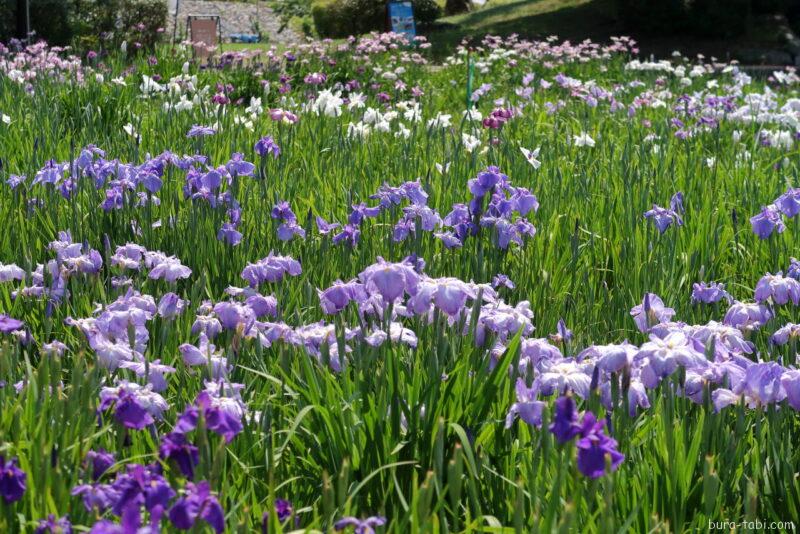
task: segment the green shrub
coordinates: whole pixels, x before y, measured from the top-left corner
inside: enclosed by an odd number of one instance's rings
[[[748,31],[748,26],[752,21],[752,13],[775,13],[788,11],[790,3],[786,0],[616,0],[617,13],[628,31],[638,35],[659,34],[690,34],[702,38],[736,37]]]
[[[378,0],[315,0],[312,5],[312,14],[316,29],[321,37],[344,37],[376,31],[386,30],[387,24],[386,3]],[[418,24],[422,25],[432,22],[442,13],[435,0],[413,0],[415,19]]]
[[[442,13],[439,5],[433,0],[413,0],[415,19],[419,25],[426,25],[431,23],[440,17]]]
[[[349,27],[350,23],[349,16],[346,12],[346,5],[344,1],[340,0],[315,0],[312,4],[311,10],[316,30],[321,37],[343,37],[348,35],[353,32]]]
[[[686,3],[682,0],[617,0],[617,11],[620,18],[628,30],[641,34],[669,34],[684,31],[688,22],[687,18]]]
[[[15,35],[17,22],[16,17],[16,2],[13,0],[0,0],[0,42],[6,42]]]
[[[752,7],[751,0],[694,0],[690,5],[688,12],[690,22],[690,29],[693,34],[704,37],[734,37],[745,33],[751,20]]]
[[[131,51],[130,43],[140,43],[145,50],[151,50],[159,40],[166,24],[167,18],[167,10],[166,3],[162,0],[122,0],[120,13],[124,37],[128,42]]]
[[[123,40],[131,44],[140,43],[142,49],[151,50],[160,37],[167,20],[166,3],[162,0],[30,0],[30,18],[31,28],[38,38],[44,39],[54,45],[75,45],[78,50],[98,50],[105,46],[118,46]],[[24,15],[17,12],[18,4],[16,0],[0,0],[0,41],[6,41],[21,30],[17,27],[19,17]],[[129,50],[137,49],[132,45]]]
[[[35,32],[37,37],[45,39],[51,44],[58,45],[69,45],[72,37],[72,30],[69,24],[64,23],[68,20],[69,10],[69,4],[63,0],[30,0],[29,4],[31,29]]]

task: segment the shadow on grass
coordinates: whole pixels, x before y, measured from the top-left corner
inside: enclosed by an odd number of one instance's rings
[[[575,6],[558,7],[558,3],[551,0],[517,0],[509,3],[485,8],[465,15],[443,19],[442,24],[423,32],[432,43],[434,59],[439,60],[451,54],[464,39],[477,46],[485,35],[507,36],[516,33],[522,38],[533,40],[555,35],[561,40],[579,42],[588,39],[602,43],[608,43],[611,36],[627,35],[635,39],[638,43],[641,56],[668,57],[674,49],[690,56],[698,53],[728,61],[735,58],[750,64],[773,63],[769,58],[763,59],[750,57],[760,51],[780,50],[783,46],[763,22],[753,28],[748,34],[735,38],[706,38],[689,35],[655,35],[625,28],[618,16],[614,0],[594,0]]]
[[[460,18],[457,24],[446,24],[439,28],[433,27],[424,33],[432,43],[435,57],[448,56],[463,39],[478,42],[487,34],[505,36],[515,33],[526,39],[541,39],[551,35],[558,35],[559,39],[582,40],[589,38],[595,40],[606,40],[612,35],[618,35],[621,30],[612,0],[596,0],[577,6],[565,7],[552,11],[502,20],[495,22],[483,23],[489,19],[512,15],[514,12],[542,2],[544,0],[521,0],[473,12]]]

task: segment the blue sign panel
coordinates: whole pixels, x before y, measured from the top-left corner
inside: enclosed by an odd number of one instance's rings
[[[391,28],[393,32],[404,34],[411,40],[416,36],[416,31],[413,12],[413,7],[411,1],[405,1],[401,2],[390,2],[388,5]]]

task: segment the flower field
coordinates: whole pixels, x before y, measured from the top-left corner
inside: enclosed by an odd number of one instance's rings
[[[152,55],[126,50],[72,56],[69,49],[0,44],[0,386],[0,531],[48,533],[257,532],[455,533],[466,532],[696,532],[723,520],[790,533],[800,521],[800,291],[800,77],[788,70],[757,78],[736,65],[678,55],[662,62],[638,57],[635,42],[624,37],[605,44],[491,38],[433,65],[424,38],[410,44],[394,33],[341,41],[307,43],[293,50],[226,53],[207,66],[192,61],[190,47],[160,48]]]

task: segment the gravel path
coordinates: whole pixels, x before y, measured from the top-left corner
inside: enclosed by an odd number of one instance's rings
[[[179,40],[185,30],[187,17],[191,15],[219,15],[221,19],[223,41],[230,42],[230,34],[236,33],[253,34],[252,21],[257,18],[263,35],[267,38],[269,43],[278,44],[295,44],[301,42],[301,38],[289,28],[285,28],[282,32],[278,33],[280,22],[277,16],[265,2],[258,3],[230,2],[215,0],[179,0],[179,5],[177,19]],[[168,36],[172,35],[173,16],[169,15],[168,20]]]

